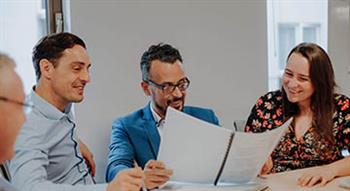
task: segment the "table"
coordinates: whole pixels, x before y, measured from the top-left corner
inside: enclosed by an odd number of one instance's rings
[[[326,191],[349,191],[349,189],[339,187],[339,182],[343,179],[350,177],[343,177],[337,178],[333,180],[323,187],[317,187],[317,186],[309,188],[305,187],[301,187],[297,185],[297,179],[305,172],[313,168],[306,168],[308,169],[303,169],[292,171],[274,174],[264,176],[263,179],[264,185],[268,185],[268,189],[264,189],[264,191]],[[172,185],[171,187],[167,187],[158,190],[163,191],[237,191],[246,191],[250,190],[251,191],[256,189],[240,187],[220,187],[197,185],[188,185],[181,184],[177,185]],[[266,186],[261,186],[260,189],[264,188]]]
[[[273,191],[277,191],[281,190],[286,191],[322,191],[320,190],[325,191],[325,190],[330,191],[350,191],[347,189],[339,187],[339,183],[342,179],[346,178],[350,178],[348,177],[343,177],[337,178],[328,183],[326,186],[322,187],[317,187],[317,186],[309,188],[297,186],[297,179],[305,172],[313,168],[306,168],[308,169],[303,169],[286,172],[269,175],[265,176],[266,178],[266,182],[269,187],[269,190]]]

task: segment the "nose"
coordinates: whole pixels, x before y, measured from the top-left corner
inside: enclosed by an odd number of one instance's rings
[[[297,79],[293,78],[289,78],[287,83],[289,88],[296,88],[298,86],[298,82]]]
[[[80,79],[86,83],[90,82],[91,78],[90,80],[90,75],[88,70],[86,69],[87,70],[82,70],[80,77]]]
[[[175,86],[175,88],[173,92],[172,93],[173,96],[177,98],[182,97],[183,96],[183,92],[180,90],[178,86]]]

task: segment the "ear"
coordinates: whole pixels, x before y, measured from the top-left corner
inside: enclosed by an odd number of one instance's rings
[[[149,89],[149,84],[145,83],[147,82],[142,81],[140,85],[141,85],[141,87],[146,95],[149,96],[151,95],[151,93]]]
[[[52,64],[49,60],[45,59],[41,59],[43,60],[40,60],[39,64],[41,73],[41,76],[44,78],[50,79],[55,68],[54,67],[53,62]]]

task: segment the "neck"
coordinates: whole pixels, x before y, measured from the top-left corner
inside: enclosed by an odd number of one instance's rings
[[[47,83],[44,83],[41,81],[40,80],[35,89],[35,92],[42,98],[48,102],[62,112],[64,112],[65,107],[69,104],[68,103],[60,98],[59,97],[54,91]]]
[[[310,101],[306,101],[302,102],[298,103],[298,104],[300,111],[300,115],[312,115],[311,105]]]
[[[153,109],[158,115],[161,119],[164,119],[165,117],[165,112],[162,111],[156,104],[152,102],[151,106]]]

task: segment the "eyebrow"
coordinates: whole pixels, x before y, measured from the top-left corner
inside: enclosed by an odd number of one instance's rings
[[[311,76],[308,75],[296,73],[296,74],[300,76],[309,78]],[[295,73],[293,71],[287,68],[285,70],[286,72]]]
[[[83,62],[75,61],[77,62],[72,62],[71,65],[79,65],[83,66],[87,65]],[[87,67],[89,67],[87,68],[91,67],[91,63],[89,63]]]
[[[176,82],[177,83],[169,82],[163,82],[160,84],[170,84],[174,85],[179,83],[181,81],[185,80],[187,77],[186,76],[184,77]]]

